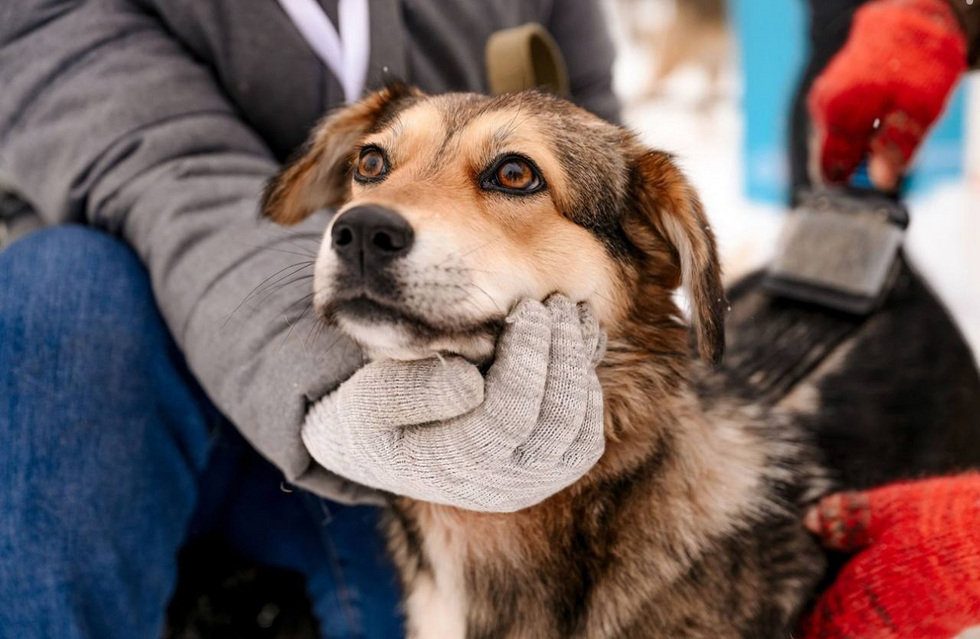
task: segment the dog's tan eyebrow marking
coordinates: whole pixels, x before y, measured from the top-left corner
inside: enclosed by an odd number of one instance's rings
[[[375,132],[368,136],[362,141],[361,146],[373,145],[384,146],[391,146],[405,133],[405,125],[401,118],[400,113],[393,118],[392,123],[387,127]]]
[[[442,141],[445,135],[445,126],[438,116],[438,111],[430,104],[421,102],[407,108],[392,116],[389,122],[385,126],[361,140],[361,146],[372,144],[382,147],[389,155],[393,167],[404,167],[410,164],[417,168]]]
[[[501,127],[494,131],[494,132],[491,136],[491,140],[493,144],[499,147],[504,147],[508,146],[509,142],[512,138],[513,131],[513,127]]]
[[[434,152],[431,156],[432,160],[427,166],[418,168],[417,179],[424,179],[436,174],[442,167],[442,163],[437,159],[458,155],[463,135],[467,130],[468,120],[464,118],[465,113],[458,113],[451,107],[438,109],[437,114],[442,125],[442,139],[437,146],[433,144]]]
[[[471,121],[468,113],[458,113],[452,110],[441,110],[440,114],[444,127],[444,137],[438,149],[438,154],[442,155],[451,150],[450,144],[455,143],[458,150],[459,139],[467,129]]]
[[[509,151],[516,152],[513,142],[513,137],[510,132],[499,129],[493,132],[482,140],[479,146],[477,156],[478,160],[477,162],[481,169],[487,168],[501,155]]]
[[[405,125],[399,113],[395,118],[393,125],[389,126],[386,132],[389,137],[394,141],[401,137],[405,129]]]

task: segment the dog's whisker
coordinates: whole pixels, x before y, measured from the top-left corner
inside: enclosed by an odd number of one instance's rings
[[[296,276],[288,280],[282,281],[268,287],[264,293],[263,297],[256,302],[256,306],[261,306],[273,296],[280,292],[288,286],[298,283],[310,280],[315,276],[311,274]]]
[[[488,292],[477,284],[471,282],[467,282],[461,286],[469,286],[475,288],[480,292],[484,294],[491,303],[497,311],[499,313],[503,313],[502,309]]]
[[[333,349],[342,341],[345,337],[343,333],[339,331],[336,331],[336,336],[332,342],[324,349],[324,354],[330,354]]]
[[[323,232],[319,230],[315,231],[299,231],[282,228],[283,233],[280,234],[277,239],[285,241],[305,239],[315,240],[320,241],[323,236]]]
[[[311,257],[316,258],[317,254],[317,251],[312,249],[309,247],[304,247],[296,243],[295,241],[289,240],[287,244],[307,254]],[[322,243],[323,239],[322,235],[318,235],[314,238],[298,238],[301,239],[308,239],[316,242],[318,248],[320,243]]]
[[[314,319],[316,320],[311,323],[311,326],[304,339],[304,343],[308,349],[312,349],[316,342],[316,338],[314,335],[318,336],[319,333],[325,325],[325,322],[321,321],[317,318]]]
[[[315,348],[323,331],[325,323],[321,321],[315,324],[315,328],[312,332],[312,337],[309,341],[308,347],[311,351]]]
[[[494,243],[503,239],[503,235],[498,235],[497,237],[474,248],[462,254],[456,253],[451,254],[441,262],[437,263],[435,266],[441,266],[452,259],[461,259],[469,256],[477,252],[486,248]]]
[[[283,279],[287,278],[313,265],[314,261],[311,260],[292,264],[281,269],[264,280],[258,285],[242,300],[242,304],[248,301],[252,296],[265,292],[265,286],[273,286]],[[284,272],[289,270],[289,274]],[[280,279],[275,279],[280,276],[281,275]]]
[[[308,268],[314,264],[313,260],[295,263],[281,269],[265,279],[252,289],[232,311],[227,315],[220,328],[224,329],[238,311],[269,282],[281,274],[285,271],[292,271],[282,277],[288,277],[303,270],[304,268]],[[276,284],[276,282],[272,282],[270,286]]]
[[[265,296],[257,303],[261,304],[277,293],[281,291],[288,286],[301,282],[313,279],[313,274],[309,273],[304,275],[296,275],[294,272],[289,279],[281,280],[267,286],[265,290],[261,293]]]
[[[290,327],[280,343],[276,353],[278,355],[289,340],[295,329],[306,316],[313,307],[313,303],[311,301],[296,320],[295,322],[290,322],[289,319],[288,314],[284,314],[284,318]],[[306,350],[305,343],[301,342],[304,348],[304,353]],[[298,302],[294,302],[290,307],[295,306]]]
[[[482,310],[479,305],[470,293],[464,289],[462,285],[458,285],[453,287],[456,288],[462,293],[463,297],[459,301],[463,302],[468,303],[473,310],[478,317],[482,314]]]
[[[299,257],[306,257],[316,259],[316,254],[309,252],[301,252],[267,246],[255,245],[246,245],[252,248],[263,251],[280,253],[298,256]]]
[[[311,302],[311,298],[315,297],[315,292],[311,292],[288,305],[283,312],[288,312],[294,307],[300,304]]]
[[[303,314],[295,321],[291,321],[287,315],[283,315],[283,321],[290,327],[286,334],[281,340],[276,351],[276,356],[279,356],[283,348],[288,341],[296,326],[303,317]]]
[[[319,244],[323,238],[323,232],[295,232],[282,234],[268,241],[267,243],[258,245],[246,244],[244,245],[263,250],[278,250],[273,247],[278,244],[287,244],[299,251],[301,256],[315,258],[317,253],[313,248],[296,244],[297,240],[306,240],[313,241]],[[279,252],[289,252],[283,249],[278,249]]]

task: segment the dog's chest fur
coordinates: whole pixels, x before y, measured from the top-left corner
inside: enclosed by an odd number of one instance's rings
[[[396,502],[389,527],[391,549],[404,584],[409,636],[415,639],[660,638],[775,637],[788,628],[822,570],[822,557],[800,524],[793,491],[805,481],[793,468],[799,454],[793,445],[759,436],[734,413],[715,418],[715,423],[681,400],[650,442],[612,442],[602,463],[581,483],[538,506],[510,515],[474,513],[406,500]],[[685,424],[683,429],[669,426],[673,422]]]

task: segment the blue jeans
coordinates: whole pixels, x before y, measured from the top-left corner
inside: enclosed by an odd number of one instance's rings
[[[175,557],[182,546],[197,534],[221,534],[232,547],[259,562],[303,573],[323,636],[368,639],[401,637],[397,585],[378,534],[375,509],[334,505],[297,490],[288,494],[280,489],[283,475],[245,444],[195,385],[157,311],[144,267],[124,244],[103,233],[82,227],[62,227],[33,233],[0,252],[0,636],[4,639],[155,639],[160,635],[166,607],[176,583]]]

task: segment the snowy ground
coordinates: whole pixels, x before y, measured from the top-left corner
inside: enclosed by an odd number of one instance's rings
[[[734,277],[764,263],[770,255],[785,212],[779,207],[751,202],[743,195],[740,152],[742,121],[739,110],[738,81],[733,64],[722,81],[721,97],[706,107],[703,100],[707,83],[705,75],[695,67],[682,68],[670,78],[660,97],[647,99],[637,97],[640,80],[651,73],[651,61],[646,54],[626,46],[620,52],[616,68],[616,89],[624,99],[626,121],[652,145],[674,153],[701,193],[720,242],[722,257],[729,277]],[[977,113],[970,127],[970,177],[933,189],[909,201],[912,223],[906,240],[911,257],[950,308],[980,360],[980,112],[980,81],[973,79],[970,113]]]

